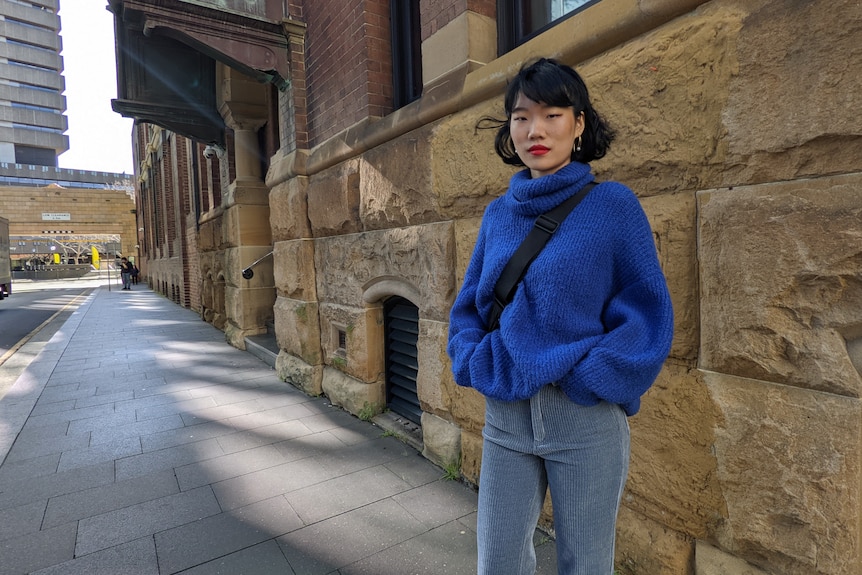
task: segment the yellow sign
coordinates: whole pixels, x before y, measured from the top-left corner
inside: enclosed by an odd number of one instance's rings
[[[98,269],[100,266],[100,257],[97,248],[93,246],[91,249],[91,261],[92,265]]]

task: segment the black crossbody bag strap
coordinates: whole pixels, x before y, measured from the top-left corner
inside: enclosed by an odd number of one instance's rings
[[[568,215],[586,196],[597,183],[589,182],[579,192],[565,201],[555,208],[539,216],[534,222],[534,226],[508,261],[495,285],[494,294],[494,304],[488,321],[489,331],[499,328],[499,319],[505,306],[512,301],[518,285],[526,273],[527,268],[537,256]]]

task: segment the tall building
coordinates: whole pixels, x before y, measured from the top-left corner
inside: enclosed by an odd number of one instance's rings
[[[59,0],[0,0],[0,186],[30,186],[41,187],[56,183],[64,188],[106,188],[134,190],[129,175],[58,167],[58,157],[69,149],[69,138],[65,133],[68,128],[64,80]]]
[[[80,244],[88,242],[99,246],[100,251],[133,255],[135,243],[133,197],[134,186],[130,175],[58,167],[58,157],[69,149],[64,76],[59,0],[0,0],[0,214],[9,219],[14,259],[31,262],[43,257],[49,246]]]
[[[65,110],[62,47],[60,35],[59,0],[0,0],[0,163],[57,167],[57,157],[69,148]]]

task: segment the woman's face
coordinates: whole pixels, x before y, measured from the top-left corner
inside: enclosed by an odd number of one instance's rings
[[[575,140],[584,132],[584,117],[581,112],[576,118],[573,107],[557,107],[534,101],[519,93],[510,117],[510,133],[517,153],[523,163],[530,169],[532,179],[554,173],[571,162],[571,156]]]

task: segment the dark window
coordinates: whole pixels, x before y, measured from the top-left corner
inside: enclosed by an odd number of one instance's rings
[[[422,93],[422,75],[421,40],[419,2],[415,0],[390,0],[390,15],[392,46],[393,102],[394,109],[398,109],[419,98]]]
[[[560,20],[567,18],[600,0],[501,0],[497,2],[498,42],[498,55],[505,54],[539,33],[549,28]]]
[[[28,164],[44,166],[57,166],[57,155],[54,149],[36,147],[21,145],[15,145],[15,160],[17,164]]]

